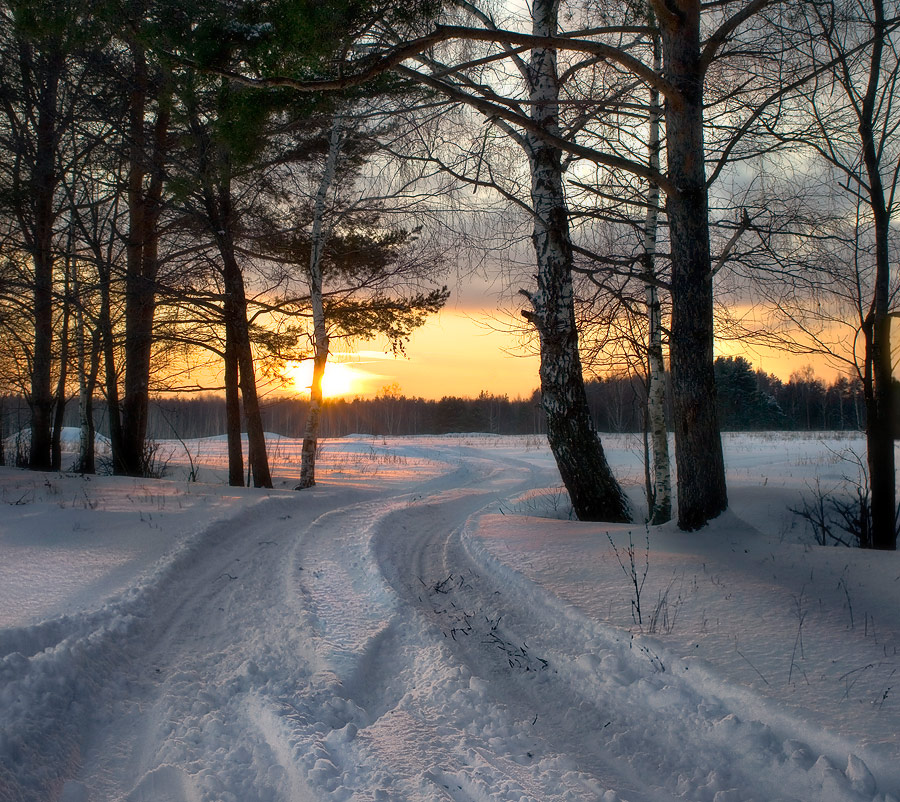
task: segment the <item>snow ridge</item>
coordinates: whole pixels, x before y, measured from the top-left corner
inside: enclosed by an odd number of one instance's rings
[[[678,797],[703,799],[818,800],[825,802],[880,802],[894,799],[900,784],[900,772],[875,755],[832,733],[818,730],[780,711],[751,692],[739,692],[702,661],[681,658],[655,638],[602,625],[546,591],[498,559],[479,535],[483,522],[475,516],[460,535],[460,548],[498,585],[514,596],[513,608],[527,610],[529,617],[540,621],[541,643],[555,670],[576,696],[608,711],[611,724],[617,707],[630,732],[641,713],[651,714],[644,734],[651,742],[669,727],[653,758],[670,778],[665,785]],[[666,766],[662,752],[671,743],[690,755],[693,777],[676,764]],[[612,751],[623,734],[606,735],[609,724],[603,730]],[[622,760],[642,751],[641,743],[631,743]],[[704,778],[698,755],[714,764]],[[757,796],[745,797],[740,788],[753,787]],[[877,781],[867,763],[879,768]],[[866,763],[852,749],[866,757]]]
[[[66,616],[29,627],[0,630],[0,707],[4,712],[0,741],[0,800],[27,802],[56,798],[80,761],[83,730],[94,718],[93,706],[110,684],[115,684],[116,671],[128,660],[128,652],[152,623],[173,586],[201,560],[203,554],[236,525],[248,524],[255,514],[247,509],[231,520],[220,521],[189,537],[154,567],[135,587],[95,611],[78,616]]]

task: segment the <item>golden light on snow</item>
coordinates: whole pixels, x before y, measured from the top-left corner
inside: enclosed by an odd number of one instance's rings
[[[330,398],[351,395],[362,395],[365,391],[365,383],[368,375],[343,362],[327,362],[323,381],[323,397]],[[304,394],[309,394],[312,381],[313,367],[313,359],[290,363],[285,370],[285,375],[293,382],[295,391]]]

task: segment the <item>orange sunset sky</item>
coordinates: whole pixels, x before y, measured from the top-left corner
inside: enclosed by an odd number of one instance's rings
[[[499,312],[449,306],[415,332],[405,348],[406,354],[396,357],[383,351],[383,342],[358,343],[355,352],[338,352],[329,358],[329,368],[336,376],[330,377],[326,368],[326,395],[373,396],[389,385],[398,384],[401,394],[432,399],[450,395],[467,397],[476,396],[483,391],[512,398],[529,396],[538,385],[538,357],[526,352],[516,338],[497,329]],[[309,385],[309,368],[295,372],[297,386]]]
[[[326,395],[373,396],[389,385],[396,384],[403,395],[433,399],[449,395],[473,397],[483,391],[512,398],[529,396],[538,386],[538,357],[526,349],[518,338],[504,331],[504,314],[496,309],[455,306],[452,302],[415,332],[406,347],[406,356],[396,357],[382,350],[383,343],[360,343],[354,352],[338,352],[330,358],[330,370],[326,372]],[[792,356],[765,349],[745,350],[740,343],[722,342],[717,346],[717,354],[729,355],[742,354],[756,367],[787,380],[792,372],[806,365],[813,365],[816,376],[830,382],[838,375],[834,368],[809,356]],[[290,372],[298,388],[309,387],[309,363]]]

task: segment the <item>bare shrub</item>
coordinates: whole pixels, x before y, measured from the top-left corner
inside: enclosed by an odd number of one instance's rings
[[[817,542],[821,545],[841,545],[849,547],[873,548],[873,527],[871,505],[871,494],[867,466],[861,457],[850,448],[840,453],[840,458],[856,467],[856,477],[844,476],[843,480],[830,489],[824,489],[818,477],[809,489],[810,493],[802,498],[802,505],[798,508],[791,508],[791,512],[807,521]],[[895,513],[895,532],[900,536],[900,505]]]

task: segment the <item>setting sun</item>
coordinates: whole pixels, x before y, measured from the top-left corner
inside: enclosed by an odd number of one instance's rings
[[[323,397],[338,397],[356,393],[361,395],[364,391],[363,385],[367,375],[344,363],[336,362],[327,362],[323,382]],[[295,390],[308,395],[312,381],[313,364],[312,359],[290,363],[285,371],[285,375],[293,382]]]

